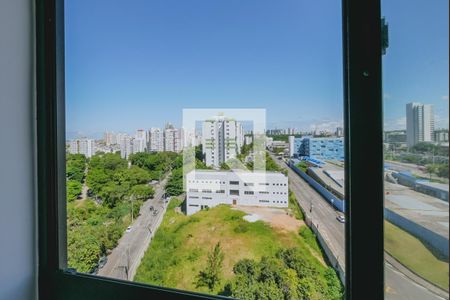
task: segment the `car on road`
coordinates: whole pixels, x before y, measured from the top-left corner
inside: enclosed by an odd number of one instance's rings
[[[150,206],[149,210],[152,211],[154,210],[154,207],[152,206]]]
[[[337,215],[337,220],[341,223],[345,223],[345,216],[343,215],[339,215],[338,217]]]
[[[153,214],[155,217],[158,213],[158,210],[155,209],[153,212]]]
[[[131,232],[132,228],[132,226],[128,226],[126,230],[126,232]]]

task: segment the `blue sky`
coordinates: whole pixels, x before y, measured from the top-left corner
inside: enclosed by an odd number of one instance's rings
[[[106,130],[131,132],[138,128],[162,127],[165,122],[181,125],[182,108],[266,108],[268,128],[296,127],[301,129],[322,128],[332,129],[342,122],[342,60],[341,7],[339,1],[266,0],[145,0],[139,1],[89,0],[66,0],[66,115],[68,136],[78,135],[95,136]],[[448,1],[435,0],[432,7],[413,5],[409,1],[401,0],[382,7],[390,25],[390,47],[384,59],[385,103],[385,118],[390,127],[400,126],[405,113],[405,104],[413,100],[425,103],[433,103],[437,114],[448,124],[448,66]]]

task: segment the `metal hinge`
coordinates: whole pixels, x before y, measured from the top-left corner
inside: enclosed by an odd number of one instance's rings
[[[389,28],[384,17],[381,20],[381,49],[382,55],[384,55],[386,54],[386,50],[389,46],[389,36],[388,32]]]

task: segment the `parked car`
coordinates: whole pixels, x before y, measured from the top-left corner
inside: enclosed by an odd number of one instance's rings
[[[154,210],[154,207],[152,206],[150,206],[149,210],[152,211]]]
[[[153,213],[154,217],[155,216],[158,214],[158,210],[154,210]]]
[[[132,226],[128,226],[126,230],[126,232],[130,232],[132,230]]]
[[[337,215],[337,220],[342,223],[345,223],[345,216],[343,215],[339,215],[338,217]]]

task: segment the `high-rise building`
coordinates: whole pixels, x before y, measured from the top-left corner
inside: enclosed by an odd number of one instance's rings
[[[95,153],[95,141],[92,139],[88,139],[82,138],[84,139],[76,139],[71,141],[69,145],[69,153],[74,154],[83,154],[88,158],[92,157]]]
[[[146,131],[142,129],[138,129],[136,132],[135,137],[133,141],[133,153],[144,152],[146,151],[147,147],[147,135]]]
[[[167,125],[164,131],[164,151],[176,152],[180,152],[183,148],[183,143],[182,145],[183,137],[182,130],[180,129],[174,128],[171,124]]]
[[[295,136],[292,135],[288,137],[289,149],[289,157],[293,157],[295,153]]]
[[[108,146],[113,145],[118,143],[117,139],[117,135],[113,132],[105,132],[104,135],[104,139],[106,146]]]
[[[336,137],[343,137],[344,135],[343,128],[341,127],[337,127],[335,133]]]
[[[164,136],[163,131],[159,128],[151,128],[149,131],[148,145],[147,147],[148,151],[153,152],[160,152],[164,151]]]
[[[234,158],[240,153],[244,140],[243,129],[241,124],[235,120],[226,118],[220,116],[213,119],[204,121],[202,127],[202,149],[205,156],[205,162],[207,166],[219,167],[223,163],[232,158]]]
[[[432,142],[434,133],[434,120],[433,107],[431,104],[411,103],[406,104],[406,114],[407,136],[407,145],[411,147],[421,142]]]
[[[132,138],[128,135],[121,135],[120,142],[119,140],[120,147],[120,151],[122,159],[123,158],[128,159],[129,155],[133,154],[133,147]]]

